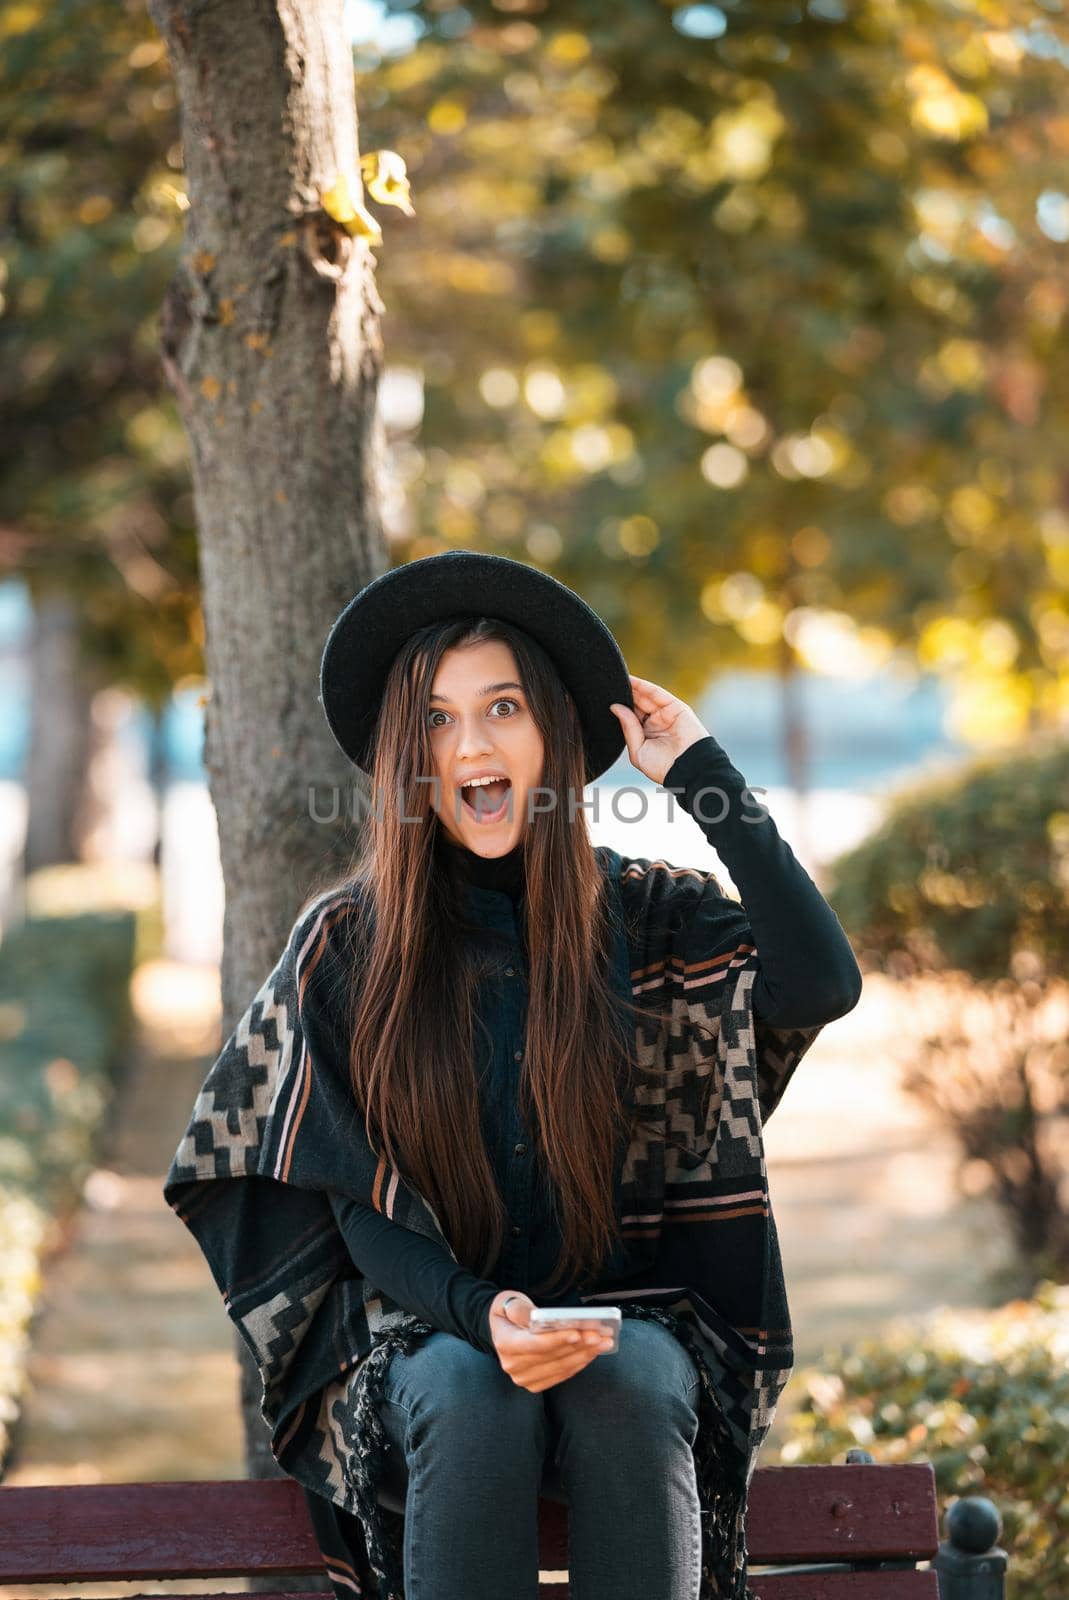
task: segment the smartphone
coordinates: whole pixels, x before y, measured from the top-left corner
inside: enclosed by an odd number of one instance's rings
[[[612,1335],[612,1345],[604,1353],[613,1353],[619,1349],[619,1333],[622,1317],[620,1307],[583,1305],[569,1306],[534,1307],[530,1314],[530,1328],[536,1331],[542,1329],[576,1329],[597,1328]]]

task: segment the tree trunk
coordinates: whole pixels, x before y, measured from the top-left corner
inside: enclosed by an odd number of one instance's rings
[[[376,398],[381,364],[380,311],[370,252],[322,211],[319,196],[343,175],[354,197],[361,195],[352,58],[343,23],[343,0],[233,0],[213,7],[194,0],[149,0],[149,12],[166,43],[177,84],[190,208],[184,252],[162,308],[160,334],[164,367],[188,433],[199,538],[209,695],[204,756],[217,818],[226,897],[222,975],[224,1032],[228,1032],[281,952],[299,905],[314,888],[345,870],[353,841],[344,828],[356,773],[333,744],[318,702],[318,664],[330,623],[354,592],[388,565],[381,526]],[[259,1410],[261,1384],[236,1333],[241,1362],[250,1476],[278,1475]],[[321,788],[338,786],[344,798],[332,825],[313,818],[332,814]]]
[[[94,687],[80,651],[77,609],[73,600],[64,594],[45,591],[34,596],[34,625],[30,647],[31,725],[26,774],[27,822],[23,868],[26,875],[41,867],[81,860],[86,822],[86,787],[91,747],[91,701]]]
[[[150,720],[149,744],[147,766],[149,783],[152,793],[155,812],[155,836],[152,849],[152,863],[162,875],[163,863],[163,836],[168,770],[165,712],[163,708],[152,707],[149,712]]]

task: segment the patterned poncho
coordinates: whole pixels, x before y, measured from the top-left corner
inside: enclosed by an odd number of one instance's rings
[[[324,893],[299,916],[283,952],[209,1070],[165,1183],[164,1197],[196,1239],[263,1380],[262,1411],[279,1466],[302,1484],[337,1600],[403,1600],[403,1519],[376,1500],[388,1444],[377,1409],[388,1359],[434,1330],[366,1280],[354,1264],[331,1211],[331,1194],[350,1196],[450,1248],[431,1206],[371,1149],[352,1095],[344,1046],[329,1000],[353,956],[353,888]],[[626,1271],[594,1283],[577,1300],[620,1305],[623,1315],[658,1319],[683,1342],[699,1369],[699,1427],[694,1449],[703,1534],[701,1600],[747,1600],[746,1499],[757,1457],[793,1365],[792,1333],[761,1134],[798,1063],[821,1028],[773,1028],[754,1012],[751,995],[759,964],[744,908],[706,871],[628,857],[598,845],[613,930],[612,979],[619,993],[661,1013],[662,1024],[632,1020],[636,1071],[631,1096],[643,1124],[618,1151],[617,1194]]]

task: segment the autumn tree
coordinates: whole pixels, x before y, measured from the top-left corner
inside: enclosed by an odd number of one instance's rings
[[[163,45],[141,5],[58,0],[53,5],[7,7],[0,19],[0,124],[3,128],[4,180],[0,195],[0,570],[26,582],[34,612],[31,740],[27,771],[28,809],[27,868],[80,857],[93,696],[100,687],[122,684],[158,714],[176,682],[200,669],[196,551],[185,442],[177,418],[162,393],[155,321],[181,238],[182,183],[175,96]]]
[[[319,660],[330,622],[355,591],[386,566],[379,507],[376,397],[382,354],[373,264],[367,240],[335,218],[339,191],[359,206],[361,189],[352,54],[342,23],[342,0],[283,0],[267,7],[244,0],[209,8],[185,0],[150,0],[150,12],[168,49],[177,87],[189,208],[181,256],[165,297],[160,334],[164,366],[189,439],[200,553],[208,698],[205,755],[218,825],[226,893],[223,969],[224,1030],[229,1030],[274,963],[302,901],[321,878],[347,864],[344,805],[336,824],[321,825],[308,793],[326,783],[349,795],[354,771],[337,750],[316,703]],[[260,1380],[238,1340],[245,1380],[245,1410],[253,1476],[277,1472],[259,1414]]]
[[[1064,74],[1069,32],[1058,15],[1010,0],[994,14],[925,1],[667,7],[657,1],[406,3],[388,8],[397,43],[360,46],[360,97],[375,138],[404,154],[422,202],[380,275],[392,359],[422,370],[427,394],[421,433],[399,460],[412,486],[414,525],[406,554],[472,541],[546,565],[599,606],[643,671],[693,696],[725,665],[780,670],[905,659],[955,677],[958,728],[979,741],[1059,723],[1069,707],[1069,526],[1063,458],[1069,396],[1062,352],[1067,308]]]

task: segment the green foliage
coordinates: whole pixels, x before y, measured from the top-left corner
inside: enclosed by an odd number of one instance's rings
[[[606,8],[581,0],[547,9],[519,0],[397,0],[391,9],[420,35],[414,49],[383,59],[362,48],[356,61],[362,149],[396,149],[412,175],[415,216],[390,215],[376,263],[389,363],[418,367],[427,382],[421,431],[394,453],[415,523],[394,553],[398,560],[456,543],[511,553],[551,569],[591,599],[643,671],[694,700],[719,667],[841,663],[843,648],[880,661],[900,644],[962,679],[958,715],[965,732],[1012,734],[1057,716],[1069,684],[1069,522],[1060,499],[1069,374],[1064,360],[1064,19],[1013,0],[991,17],[929,0],[708,8],[709,38],[685,33],[688,8],[637,0]],[[159,369],[158,315],[180,246],[186,199],[175,96],[162,44],[141,4],[24,0],[0,17],[0,251],[0,513],[4,542],[32,578],[80,592],[87,648],[117,677],[160,697],[171,680],[201,666],[185,441]]]
[[[135,945],[135,918],[128,912],[33,918],[6,933],[0,949],[0,1466],[5,1456],[23,1382],[28,1329],[41,1283],[40,1263],[50,1243],[50,1218],[68,1213],[92,1168],[97,1137],[108,1105],[130,1020],[129,981]]]
[[[834,863],[827,891],[863,967],[903,980],[902,1010],[912,1021],[906,1038],[912,1053],[901,1084],[957,1147],[961,1188],[975,1194],[986,1188],[1006,1216],[1026,1288],[1038,1275],[1063,1276],[1069,1260],[1060,1122],[1069,1106],[1069,1056],[1057,1001],[1069,954],[1069,744],[1044,738],[1011,755],[977,759],[949,774],[926,778],[899,792],[876,831]]]
[[[92,1166],[92,1137],[110,1093],[117,1051],[129,1024],[128,987],[134,947],[135,917],[129,912],[97,913],[78,916],[31,919],[8,933],[0,950],[0,999],[6,1022],[0,1053],[0,1183],[30,1175],[34,1189],[46,1196],[79,1189]]]
[[[1014,755],[978,758],[960,772],[915,784],[893,801],[881,826],[857,848],[836,859],[827,892],[863,963],[902,976],[952,968],[980,981],[1069,970],[1069,744],[1038,740]]]
[[[1001,1541],[1010,1554],[1007,1600],[1045,1600],[1062,1593],[1069,1559],[1069,1502],[1064,1491],[1069,1472],[1069,1287],[1046,1280],[1031,1301],[1016,1300],[990,1312],[939,1310],[921,1326],[894,1323],[881,1336],[824,1352],[819,1365],[798,1371],[794,1381],[805,1390],[805,1399],[790,1418],[780,1464],[834,1462],[855,1445],[869,1450],[878,1462],[931,1461],[943,1512],[955,1497],[983,1493],[999,1507],[1005,1525]]]
[[[59,587],[78,596],[83,650],[104,682],[125,682],[159,705],[177,677],[200,670],[194,521],[184,434],[162,379],[158,338],[161,304],[181,245],[185,192],[176,100],[163,45],[143,5],[86,0],[24,1],[0,13],[0,374],[0,566],[10,550],[31,588]]]
[[[972,680],[959,711],[969,730],[1019,732],[1065,705],[1069,524],[1058,500],[1069,391],[1060,345],[1066,310],[1058,205],[1064,206],[1064,20],[1012,0],[994,18],[924,0],[828,7],[725,4],[716,37],[686,36],[686,8],[635,0],[613,7],[400,0],[390,8],[423,31],[412,51],[380,60],[369,47],[358,54],[362,144],[398,150],[412,179],[416,218],[388,217],[378,263],[390,360],[422,369],[428,386],[420,435],[398,458],[414,499],[415,531],[398,553],[420,555],[453,543],[496,549],[545,564],[599,607],[643,672],[692,696],[721,665],[778,666],[786,642],[807,662],[842,654],[814,624],[815,612],[836,611],[853,647],[883,659],[899,643]]]

